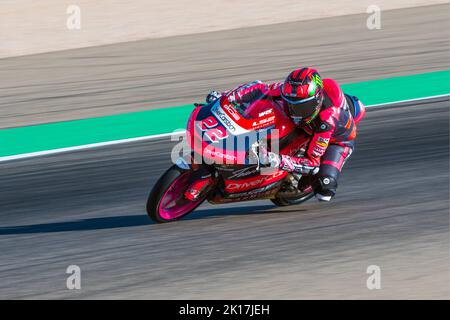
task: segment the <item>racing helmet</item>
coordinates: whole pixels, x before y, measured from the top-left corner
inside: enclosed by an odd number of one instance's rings
[[[323,85],[322,79],[318,71],[312,68],[301,68],[291,72],[285,80],[281,87],[281,96],[287,105],[289,115],[291,118],[297,125],[301,123],[310,123],[319,113],[324,98]]]

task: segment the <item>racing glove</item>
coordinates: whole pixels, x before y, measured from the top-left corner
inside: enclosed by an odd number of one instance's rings
[[[268,167],[276,169],[280,169],[292,173],[303,174],[305,175],[310,174],[315,175],[319,170],[319,166],[311,165],[309,159],[302,157],[293,157],[286,155],[281,155],[268,151],[264,145],[256,145],[256,144],[251,147],[256,151],[256,146],[259,150],[257,160],[261,166]]]
[[[211,91],[206,97],[206,102],[209,104],[214,102],[221,98],[222,94],[216,91]]]
[[[313,175],[319,172],[319,166],[313,166],[301,162],[307,162],[305,158],[299,157],[292,157],[285,155],[279,155],[280,159],[280,161],[279,168],[283,170],[287,171],[291,173],[303,174],[305,175],[309,174]]]
[[[319,170],[319,166],[313,166],[308,164],[309,161],[305,158],[299,157],[291,157],[287,155],[280,155],[272,152],[268,152],[264,147],[260,147],[260,164],[264,166],[268,166],[272,168],[280,169],[291,173],[304,174],[316,174]]]

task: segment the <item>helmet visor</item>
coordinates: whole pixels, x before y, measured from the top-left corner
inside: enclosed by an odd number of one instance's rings
[[[314,96],[306,99],[297,100],[288,98],[289,97],[281,96],[287,103],[289,110],[291,116],[299,118],[307,118],[313,115],[318,108],[321,104],[321,101]]]

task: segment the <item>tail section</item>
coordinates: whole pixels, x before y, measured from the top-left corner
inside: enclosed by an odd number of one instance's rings
[[[345,96],[349,106],[354,119],[354,122],[357,124],[364,118],[366,110],[364,105],[357,97],[348,95],[349,94],[345,94]]]

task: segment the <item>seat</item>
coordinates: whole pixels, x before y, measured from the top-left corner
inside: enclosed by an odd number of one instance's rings
[[[358,123],[363,117],[365,112],[364,108],[357,97],[346,94],[344,94],[345,97],[351,113],[356,123]]]

